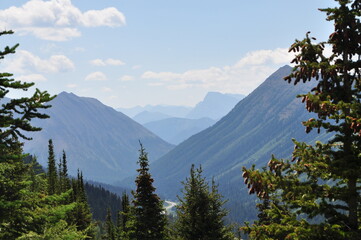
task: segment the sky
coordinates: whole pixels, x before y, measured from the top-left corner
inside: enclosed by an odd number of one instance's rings
[[[19,43],[16,53],[0,61],[0,71],[13,73],[15,79],[35,83],[35,87],[53,94],[57,94],[63,91],[72,92],[77,95],[96,98],[105,104],[114,108],[152,105],[178,105],[193,106],[204,98],[207,92],[213,91],[225,93],[249,94],[271,74],[280,67],[290,63],[292,56],[287,50],[296,39],[303,39],[308,30],[319,41],[326,41],[333,28],[332,23],[326,21],[325,13],[316,10],[334,5],[333,0],[307,0],[301,1],[279,0],[258,0],[254,1],[226,0],[76,0],[0,0],[0,30],[14,30],[15,34],[11,35],[1,36],[1,48]],[[18,97],[27,93],[21,92],[11,92],[10,97]]]

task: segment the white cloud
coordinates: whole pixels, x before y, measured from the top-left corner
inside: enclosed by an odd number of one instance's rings
[[[115,59],[110,58],[106,60],[106,64],[108,65],[117,66],[125,65],[126,64],[122,61],[117,59]]]
[[[71,71],[75,69],[74,63],[68,58],[64,55],[54,55],[47,59],[42,59],[29,51],[21,50],[16,53],[16,55],[11,59],[5,60],[5,70],[9,72],[18,73],[31,73],[35,72],[48,73],[53,73],[66,72]]]
[[[99,26],[115,27],[124,26],[126,22],[125,17],[120,11],[113,7],[100,10],[91,10],[83,12],[72,4],[70,0],[52,0],[48,1],[38,0],[30,0],[20,7],[16,7],[14,6],[0,11],[0,26],[7,29],[13,29],[22,34],[32,34],[37,37],[42,39],[56,41],[65,41],[75,37],[79,37],[81,34],[77,27],[101,27]]]
[[[233,65],[220,67],[212,67],[205,69],[190,70],[182,73],[164,72],[157,72],[147,71],[142,74],[142,79],[149,79],[154,80],[147,85],[153,86],[161,86],[163,85],[172,90],[196,87],[214,91],[242,93],[247,94],[253,90],[274,71],[281,66],[289,63],[293,55],[288,53],[288,49],[283,49],[279,48],[274,50],[261,50],[248,53],[241,59]],[[157,79],[157,83],[153,81]]]
[[[131,68],[134,70],[140,69],[142,66],[140,65],[135,65]]]
[[[125,75],[121,77],[120,80],[126,82],[126,81],[130,81],[134,80],[134,77],[129,75]]]
[[[18,77],[17,79],[22,80],[20,81],[31,82],[43,82],[48,80],[42,75],[40,74],[30,74],[28,75],[23,75]]]
[[[94,72],[89,74],[85,77],[86,82],[87,81],[103,81],[107,80],[107,76],[104,73],[100,72]]]
[[[71,39],[72,38],[81,36],[81,34],[78,29],[74,28],[61,28],[41,27],[27,27],[23,28],[15,28],[16,32],[23,36],[25,35],[32,34],[36,37],[44,40],[57,41],[67,41]]]
[[[126,19],[125,21],[125,16],[115,8],[114,7],[110,7],[102,10],[91,10],[84,13],[82,18],[81,20],[83,25],[87,27],[95,27],[102,26],[115,27],[125,25]]]
[[[93,59],[95,60],[91,60],[90,63],[95,66],[105,66],[106,65],[104,61],[100,59]]]
[[[122,61],[118,59],[109,58],[105,60],[99,59],[95,59],[90,61],[91,64],[97,66],[119,66],[124,65],[126,64]]]

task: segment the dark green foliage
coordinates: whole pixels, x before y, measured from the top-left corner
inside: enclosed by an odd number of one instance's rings
[[[40,90],[36,89],[32,97],[24,97],[17,99],[12,99],[6,102],[2,102],[2,105],[0,109],[0,161],[8,161],[9,157],[2,152],[7,149],[15,149],[19,147],[19,138],[30,139],[24,135],[24,132],[37,131],[41,129],[30,124],[31,119],[41,119],[48,118],[48,115],[40,113],[38,109],[45,109],[51,106],[46,104],[53,99],[47,92],[41,92]],[[26,91],[35,84],[33,83],[25,83],[12,79],[13,74],[9,73],[0,73],[0,102],[4,99],[11,89],[14,90],[19,90]],[[14,53],[19,44],[17,44],[12,47],[6,46],[4,50],[0,52],[0,59],[2,59],[8,54]],[[0,31],[0,36],[14,33],[11,31]]]
[[[83,177],[82,173],[78,171],[78,174],[77,179],[72,179],[72,202],[76,203],[74,208],[68,215],[69,222],[70,222],[75,225],[79,231],[84,231],[88,230],[91,225],[92,221],[92,217],[89,205],[87,201],[87,199],[84,186]],[[91,234],[91,232],[87,233]]]
[[[360,239],[361,233],[361,197],[360,193],[361,181],[361,154],[360,150],[361,142],[361,62],[360,58],[361,48],[361,1],[336,0],[337,6],[333,8],[321,9],[326,12],[328,21],[334,21],[334,31],[329,37],[328,42],[315,43],[309,32],[304,40],[296,40],[289,50],[296,53],[294,60],[295,66],[292,73],[284,79],[291,83],[300,84],[316,79],[318,84],[308,93],[300,96],[305,104],[307,111],[316,113],[318,117],[309,119],[303,123],[307,133],[315,129],[319,131],[322,127],[335,136],[325,143],[317,142],[313,145],[308,144],[294,140],[294,146],[293,157],[291,161],[273,158],[268,162],[268,170],[260,171],[253,168],[244,170],[244,178],[250,189],[250,193],[256,193],[261,199],[269,199],[269,209],[264,210],[269,224],[264,224],[260,221],[251,226],[242,228],[254,238],[259,239],[270,238],[285,239]],[[325,45],[330,45],[333,53],[329,57],[324,54]]]
[[[113,222],[112,219],[111,213],[109,208],[108,207],[105,223],[105,237],[104,235],[103,239],[108,240],[116,240],[116,230]]]
[[[224,203],[213,180],[212,182],[211,189],[205,179],[202,175],[202,169],[200,168],[195,170],[193,164],[190,171],[190,177],[186,179],[186,182],[183,182],[184,187],[183,191],[183,198],[179,197],[179,204],[177,207],[177,212],[178,218],[176,224],[176,234],[180,239],[189,240],[220,240],[233,239],[229,229],[225,227],[223,220],[227,213],[222,207]]]
[[[166,238],[165,234],[166,218],[162,204],[162,202],[155,192],[155,188],[153,186],[153,181],[154,181],[149,172],[149,166],[148,161],[147,154],[141,143],[139,152],[140,152],[138,163],[139,165],[138,171],[138,175],[135,181],[136,183],[136,191],[132,193],[134,197],[133,202],[134,225],[135,235],[135,239],[140,240],[160,240]]]
[[[63,149],[63,153],[62,157],[59,162],[58,166],[58,171],[59,181],[58,179],[59,184],[59,188],[61,192],[64,192],[70,189],[70,181],[68,175],[68,170],[67,165],[66,154],[64,150]]]
[[[48,154],[49,152],[48,159],[48,170],[47,174],[48,180],[48,194],[50,195],[55,194],[57,189],[58,177],[57,172],[55,159],[54,148],[52,140],[50,138],[48,145]]]
[[[27,155],[23,160],[24,163],[27,164],[31,164],[32,167],[36,175],[37,174],[45,173],[44,169],[43,168],[39,163],[37,160],[37,158],[35,156]]]
[[[130,217],[131,211],[130,213],[131,208],[129,198],[129,196],[124,192],[122,196],[121,203],[122,207],[121,211],[118,212],[117,221],[117,229],[119,238],[126,238],[126,236],[129,236],[130,232],[130,223],[131,215]]]
[[[105,222],[105,217],[107,213],[106,211],[108,206],[111,212],[112,217],[113,217],[112,221],[115,222],[117,214],[121,210],[122,202],[121,198],[117,195],[107,190],[103,187],[99,185],[97,186],[90,184],[86,182],[84,186],[85,191],[87,196],[87,200],[89,204],[92,214],[94,220]]]
[[[10,73],[0,73],[0,101],[1,105],[0,110],[0,239],[14,239],[23,233],[36,228],[29,221],[36,221],[30,208],[34,206],[31,201],[34,201],[33,195],[29,190],[29,167],[22,161],[26,157],[22,152],[22,146],[21,139],[29,139],[25,134],[32,131],[38,131],[41,129],[31,125],[30,120],[38,118],[42,119],[49,117],[45,114],[39,113],[39,110],[50,107],[47,102],[54,98],[47,93],[36,89],[32,97],[24,97],[17,99],[5,100],[7,94],[11,91],[26,91],[35,84],[31,83],[23,83],[20,81],[15,81]],[[8,54],[15,53],[18,43],[12,47],[5,47],[5,49],[0,51],[0,59],[2,59]],[[1,31],[0,36],[14,33],[11,31]]]

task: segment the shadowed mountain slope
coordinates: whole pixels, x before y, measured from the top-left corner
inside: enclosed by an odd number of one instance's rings
[[[85,178],[101,182],[109,183],[113,183],[131,175],[136,174],[136,163],[138,159],[139,140],[143,143],[149,153],[150,161],[158,158],[174,147],[160,138],[122,113],[116,111],[110,107],[104,105],[96,99],[91,98],[79,97],[71,93],[62,92],[51,102],[52,108],[46,110],[46,114],[50,115],[50,119],[35,121],[33,125],[42,127],[43,131],[32,134],[33,140],[25,143],[24,151],[38,156],[38,160],[42,165],[46,166],[48,151],[47,146],[49,138],[54,139],[55,151],[60,159],[62,149],[66,151],[68,157],[69,171],[74,176],[78,168],[83,171]]]

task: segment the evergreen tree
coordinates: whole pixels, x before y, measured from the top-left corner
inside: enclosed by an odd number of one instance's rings
[[[105,224],[105,237],[104,235],[103,239],[108,240],[116,240],[116,233],[114,225],[112,221],[111,212],[109,208],[108,207],[107,212]]]
[[[222,200],[222,196],[218,192],[217,185],[212,181],[211,189],[203,176],[202,178],[202,171],[201,167],[195,170],[193,164],[190,171],[190,177],[186,179],[186,182],[183,182],[184,188],[182,191],[184,198],[178,197],[180,203],[177,207],[177,212],[178,218],[176,224],[176,231],[179,239],[190,240],[220,240],[233,239],[231,232],[224,224],[223,220],[227,213],[222,207],[225,202]]]
[[[140,145],[140,153],[138,162],[139,166],[139,169],[137,169],[138,175],[135,181],[136,183],[136,190],[137,191],[133,192],[134,198],[133,203],[134,217],[135,239],[140,240],[158,240],[165,239],[165,235],[166,218],[162,204],[162,202],[155,192],[155,189],[153,185],[153,181],[154,181],[149,172],[149,167],[147,154],[141,143]]]
[[[320,131],[321,127],[335,136],[326,143],[317,142],[314,146],[294,140],[295,146],[292,161],[280,160],[273,157],[268,164],[268,171],[259,171],[254,168],[248,169],[243,168],[245,181],[249,188],[249,193],[256,193],[260,198],[269,200],[271,208],[264,210],[270,220],[270,224],[265,225],[259,222],[252,226],[245,226],[243,229],[256,239],[272,238],[279,239],[360,239],[361,203],[360,191],[361,181],[361,81],[360,73],[361,65],[360,55],[361,51],[361,1],[336,0],[338,6],[320,10],[327,13],[327,21],[334,21],[334,31],[329,37],[328,42],[314,43],[315,39],[306,34],[306,38],[300,41],[296,40],[289,50],[297,54],[292,62],[296,64],[292,72],[285,80],[298,84],[316,79],[316,86],[308,93],[300,96],[305,103],[307,111],[317,113],[317,118],[312,118],[304,122],[307,133],[314,129]],[[324,51],[325,45],[329,45],[333,48],[331,56],[325,56]],[[318,219],[311,223],[310,219]]]
[[[91,232],[94,230],[92,224],[92,217],[89,205],[87,201],[87,199],[84,187],[83,177],[82,173],[78,170],[77,180],[73,180],[72,182],[73,198],[73,202],[76,202],[75,207],[72,212],[71,212],[69,217],[71,223],[76,225],[77,229],[80,231],[86,231],[88,235],[94,234]]]
[[[63,192],[69,190],[70,188],[70,183],[68,175],[68,171],[67,162],[66,153],[63,149],[63,153],[61,161],[61,165],[62,167],[60,173],[59,171],[59,176],[61,176],[61,180],[62,178],[60,185],[61,185],[61,189]]]
[[[7,94],[11,91],[26,91],[35,84],[33,83],[24,83],[20,81],[15,81],[10,73],[0,73],[0,174],[0,239],[14,239],[28,229],[26,222],[31,212],[27,211],[28,204],[25,200],[27,194],[25,190],[28,185],[26,181],[28,174],[28,167],[23,162],[22,144],[20,139],[31,139],[25,136],[26,132],[38,131],[41,129],[30,124],[31,119],[43,119],[49,116],[38,111],[50,107],[47,103],[53,99],[47,92],[42,92],[37,89],[31,97],[24,97],[17,99],[5,99]],[[4,50],[0,50],[0,59],[4,59],[6,55],[15,53],[18,43],[12,47],[5,46]],[[1,31],[0,35],[1,36],[14,33],[11,31]]]
[[[57,179],[58,179],[56,166],[54,150],[54,146],[52,141],[50,138],[48,145],[48,174],[47,172],[48,180],[48,194],[51,195],[56,193],[57,191]]]
[[[118,212],[117,221],[117,231],[118,239],[128,239],[129,237],[131,228],[130,223],[130,217],[131,219],[130,213],[131,215],[130,210],[131,208],[128,194],[125,191],[122,195],[121,202],[122,206],[121,207],[121,211]]]

